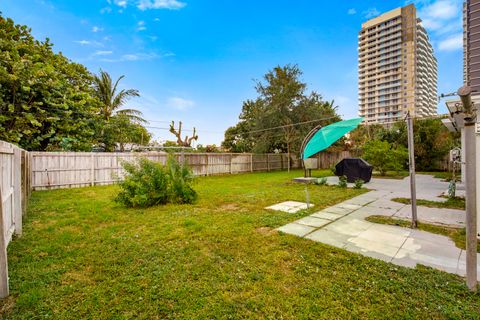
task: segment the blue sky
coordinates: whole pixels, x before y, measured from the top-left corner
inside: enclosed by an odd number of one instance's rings
[[[125,75],[122,86],[139,90],[143,97],[130,101],[129,106],[142,110],[152,126],[166,128],[170,120],[183,121],[185,129],[197,128],[200,144],[220,144],[224,130],[237,122],[243,101],[256,96],[253,80],[261,77],[276,65],[297,64],[304,71],[303,79],[308,85],[308,89],[317,91],[327,100],[335,99],[344,118],[355,117],[357,112],[357,38],[362,22],[381,13],[412,2],[388,0],[368,1],[258,0],[86,0],[82,1],[40,0],[0,0],[0,8],[4,16],[13,18],[17,23],[28,25],[37,39],[50,38],[56,51],[62,51],[67,57],[86,66],[95,73],[101,68],[115,77]],[[462,85],[462,0],[446,0],[434,1],[414,1],[434,46],[439,65],[439,94],[452,92]],[[162,129],[150,129],[158,140],[173,140],[174,136]],[[440,103],[438,112],[445,113],[445,109]]]

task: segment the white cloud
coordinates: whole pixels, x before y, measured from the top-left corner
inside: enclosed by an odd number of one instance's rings
[[[141,31],[146,30],[145,22],[143,21],[139,21],[137,24],[137,31]]]
[[[379,15],[381,13],[375,8],[370,8],[362,12],[363,16],[367,19],[370,19]]]
[[[140,10],[155,9],[169,9],[171,10],[180,9],[186,6],[186,3],[176,0],[140,0],[137,5],[137,6]]]
[[[125,62],[129,61],[131,62],[135,61],[150,60],[155,59],[163,57],[155,53],[130,53],[128,54],[124,54],[117,58],[105,58],[101,59],[101,61],[108,62]]]
[[[104,29],[100,27],[96,26],[93,26],[92,28],[92,32],[96,33],[99,32],[103,31]]]
[[[101,14],[108,13],[110,13],[112,11],[111,7],[107,7],[109,6],[102,8],[100,11]]]
[[[356,9],[354,8],[350,8],[347,13],[350,15],[353,15],[357,13]]]
[[[97,41],[85,40],[77,40],[73,42],[80,44],[80,45],[84,46],[99,46],[99,47],[103,46],[103,44]]]
[[[178,110],[182,110],[182,111],[190,108],[194,106],[195,105],[194,101],[178,97],[172,97],[168,99],[167,104],[169,107],[174,108]]]
[[[440,19],[448,19],[456,17],[460,13],[460,9],[457,1],[446,0],[442,0],[433,3],[424,8],[428,12],[430,17]]]
[[[453,23],[456,28],[462,28],[461,16],[462,18],[461,2],[456,0],[437,0],[439,1],[418,2],[417,5],[419,9],[418,15],[422,20],[425,28],[432,31],[446,33],[442,30],[445,28],[452,28],[451,24],[452,20],[456,20]]]
[[[439,51],[450,51],[460,49],[463,47],[463,39],[462,0],[417,0],[412,2],[418,7],[417,15],[422,21],[423,26],[428,30],[431,41]]]
[[[450,51],[459,50],[463,49],[463,35],[464,34],[461,33],[454,35],[447,38],[443,40],[440,40],[438,46],[439,50],[444,51]]]
[[[113,54],[113,51],[107,50],[99,50],[95,51],[93,55],[98,55],[102,56],[105,55],[109,55]]]
[[[123,7],[121,8],[126,8],[127,6],[127,1],[125,0],[115,0],[114,3],[118,6]]]

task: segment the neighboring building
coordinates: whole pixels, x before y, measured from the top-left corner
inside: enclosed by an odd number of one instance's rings
[[[474,95],[480,95],[480,0],[470,0],[464,2],[463,20],[464,32],[464,82],[471,87]]]
[[[470,86],[472,90],[472,101],[475,107],[480,105],[480,0],[468,0],[464,2],[463,11],[464,45],[463,67],[464,75],[463,79],[465,84]],[[462,106],[460,99],[453,99],[445,102],[450,116],[451,117],[441,120],[449,130],[455,132],[460,132],[461,136],[461,158],[460,162],[461,170],[461,185],[456,188],[464,189],[463,183],[465,182],[465,145],[464,114],[461,112]],[[477,111],[476,141],[475,145],[476,149],[476,198],[477,204],[480,203],[480,169],[480,131],[480,117]],[[480,205],[477,205],[477,225],[478,237],[480,240]]]
[[[383,14],[362,24],[362,29],[359,34],[359,115],[365,118],[365,123],[374,123],[389,124],[403,119],[406,111],[410,111],[412,116],[417,117],[433,116],[437,114],[437,62],[427,34],[416,14],[416,7],[412,4],[405,7],[396,9]]]

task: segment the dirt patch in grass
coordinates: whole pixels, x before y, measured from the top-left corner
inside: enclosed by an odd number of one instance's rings
[[[269,235],[277,234],[278,232],[277,230],[270,227],[258,227],[260,228],[256,228],[256,232],[260,233],[261,234],[271,236]]]
[[[0,315],[3,319],[4,316],[6,316],[11,313],[15,305],[16,297],[16,295],[12,295],[0,300]]]
[[[217,209],[224,211],[236,211],[240,209],[240,206],[234,203],[225,203],[227,204],[223,204]]]

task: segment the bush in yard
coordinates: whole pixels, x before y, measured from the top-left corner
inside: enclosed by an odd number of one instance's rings
[[[365,160],[371,164],[375,169],[379,171],[382,176],[386,175],[387,170],[392,170],[399,171],[404,168],[408,157],[408,151],[404,146],[400,145],[395,146],[387,141],[373,140],[366,143],[364,147],[364,152],[363,156]]]
[[[339,179],[338,186],[342,188],[347,188],[347,178],[344,174],[343,176],[340,176]]]
[[[126,173],[125,180],[119,183],[121,190],[115,200],[127,207],[147,207],[169,203],[191,203],[196,200],[197,194],[191,186],[193,180],[193,176],[191,170],[187,166],[179,164],[172,156],[167,161],[166,165],[143,158],[141,158],[136,162],[123,162],[122,165]]]
[[[361,189],[364,183],[364,180],[360,179],[356,179],[354,182],[354,184],[353,188],[356,189]]]

